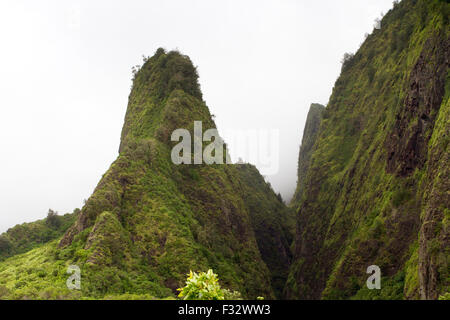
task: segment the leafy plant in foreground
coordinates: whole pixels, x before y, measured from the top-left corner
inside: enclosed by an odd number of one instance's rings
[[[214,270],[209,269],[206,273],[204,272],[197,273],[190,271],[190,272],[186,281],[186,286],[183,288],[179,288],[178,291],[180,291],[179,297],[185,300],[218,300],[241,299],[241,294],[236,291],[231,291],[226,289],[222,289],[219,283],[219,280],[217,276],[213,271]]]

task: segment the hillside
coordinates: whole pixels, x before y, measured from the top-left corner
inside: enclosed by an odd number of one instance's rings
[[[171,141],[171,133],[178,128],[186,128],[192,134],[195,121],[202,121],[203,131],[216,127],[208,108],[202,98],[196,70],[187,56],[158,49],[153,57],[145,59],[142,67],[135,72],[120,143],[119,155],[100,181],[73,224],[59,242],[50,242],[24,254],[13,256],[0,264],[0,287],[4,297],[23,298],[100,298],[130,294],[157,298],[174,297],[177,293],[176,289],[183,285],[189,270],[205,271],[211,268],[218,273],[223,287],[240,291],[244,298],[272,298],[281,294],[282,284],[286,278],[291,255],[289,246],[293,235],[293,221],[283,217],[290,212],[278,199],[271,188],[264,181],[255,168],[243,169],[236,165],[174,164],[171,160],[171,149],[176,143]],[[81,292],[65,289],[66,270],[69,265],[77,265],[81,268],[82,282]],[[277,259],[280,254],[284,260],[277,268],[281,274],[271,274],[267,266]],[[257,232],[265,232],[266,238],[256,237]],[[279,247],[282,251],[266,250],[270,247]],[[262,200],[263,208],[257,205],[258,198]]]
[[[200,121],[202,133],[217,127],[202,95],[197,72],[190,58],[176,51],[167,52],[161,48],[134,70],[117,158],[103,176],[83,208],[62,216],[50,212],[46,219],[14,226],[0,236],[0,299],[175,299],[190,270],[197,272],[212,269],[217,273],[223,288],[239,291],[244,299],[255,299],[261,296],[267,299],[436,299],[449,296],[450,278],[450,242],[449,238],[450,198],[449,136],[450,132],[450,2],[441,0],[402,0],[382,18],[380,29],[374,29],[355,54],[346,54],[327,106],[312,103],[306,120],[298,158],[297,186],[291,203],[287,207],[252,164],[215,164],[197,163],[197,156],[183,154],[184,164],[174,163],[174,147],[179,145],[172,133],[182,132],[192,138],[186,145],[194,150],[222,142],[219,136],[204,139],[195,132]],[[367,267],[377,265],[381,271],[381,290],[371,290],[366,287]],[[81,270],[81,290],[69,290],[66,284],[68,267],[76,265]],[[203,160],[230,158],[216,150]]]
[[[297,186],[293,197],[290,203],[294,205],[299,202],[304,188],[304,183],[306,180],[306,175],[308,171],[310,165],[311,157],[313,151],[313,147],[318,135],[320,124],[322,118],[322,114],[325,109],[324,105],[316,104],[311,104],[307,117],[302,137],[302,142],[300,148],[298,160],[298,164],[297,177],[298,177]]]
[[[9,229],[4,233],[0,235],[0,261],[1,261],[11,256],[26,252],[50,241],[61,237],[74,222],[80,210],[76,210],[72,213],[61,216],[57,215],[48,216],[47,218],[30,223],[24,223]]]
[[[385,15],[381,22],[381,28],[369,35],[356,54],[347,56],[321,121],[319,131],[310,156],[307,152],[302,158],[311,158],[306,175],[299,167],[299,187],[302,196],[296,196],[298,210],[294,257],[285,291],[288,298],[313,299],[418,299],[435,299],[449,291],[449,227],[450,187],[448,142],[450,132],[449,29],[450,4],[445,1],[403,0]],[[365,284],[368,277],[366,270],[369,265],[379,265],[382,275],[381,290],[368,290]]]
[[[295,220],[294,211],[286,207],[282,201],[274,193],[270,185],[265,182],[264,179],[253,165],[247,164],[237,164],[236,166],[242,182],[243,192],[243,198],[250,213],[250,217],[251,223],[262,258],[266,264],[271,275],[271,282],[276,294],[276,298],[284,298],[282,293],[287,279],[289,267],[292,259],[292,253],[290,247],[292,243],[295,232]]]

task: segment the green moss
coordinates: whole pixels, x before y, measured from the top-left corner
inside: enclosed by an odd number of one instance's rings
[[[274,192],[269,184],[265,182],[263,178],[255,167],[249,164],[237,164],[237,168],[244,186],[243,197],[250,214],[251,223],[254,231],[259,250],[264,261],[270,270],[272,286],[278,298],[282,298],[285,285],[287,280],[288,272],[292,257],[290,246],[293,240],[295,224],[294,219],[294,211],[286,207]],[[235,255],[238,263],[241,260],[240,255]]]
[[[412,252],[410,258],[405,265],[405,288],[404,293],[407,298],[414,299],[419,299],[419,282],[418,277],[419,273],[418,266],[418,243],[417,243],[413,244],[410,250]]]
[[[49,261],[43,271],[30,262],[28,275],[40,280],[29,282],[23,275],[7,277],[8,297],[24,297],[33,291],[32,298],[37,298],[47,287],[65,290],[65,281],[50,285],[54,277],[66,278],[65,269],[70,263],[80,266],[82,277],[82,288],[80,292],[67,292],[67,298],[97,299],[148,298],[174,297],[177,288],[182,285],[189,270],[216,270],[225,287],[241,292],[244,298],[274,297],[274,290],[280,294],[286,276],[290,253],[289,249],[293,227],[292,214],[277,198],[272,189],[268,187],[256,169],[241,170],[234,165],[173,165],[170,155],[174,142],[170,141],[171,131],[183,127],[192,133],[194,121],[202,121],[203,130],[216,127],[200,91],[197,73],[189,58],[177,52],[169,52],[159,49],[153,57],[145,59],[145,63],[135,74],[122,132],[119,156],[103,176],[92,195],[87,201],[76,221],[65,234],[58,246],[54,243],[40,255]],[[274,264],[280,252],[274,250],[277,242],[254,235],[261,230],[269,231],[272,226],[279,232],[277,241],[286,249],[287,260],[278,267],[280,274],[268,272],[267,264]],[[13,274],[20,268],[14,261],[23,258],[16,256],[0,265]],[[260,200],[264,205],[264,211],[257,205]]]
[[[307,171],[302,173],[301,194],[296,196],[297,218],[297,247],[287,284],[290,297],[312,299],[381,298],[418,298],[418,260],[432,264],[439,276],[437,288],[429,294],[446,291],[448,256],[445,246],[444,210],[441,206],[447,207],[445,189],[448,184],[442,178],[447,177],[449,117],[449,75],[444,73],[445,93],[442,97],[441,69],[445,71],[445,42],[449,35],[448,21],[445,17],[450,5],[440,1],[404,0],[387,13],[381,22],[382,28],[373,32],[343,67],[323,115],[317,137],[311,149],[310,162]],[[377,293],[364,289],[365,269],[372,264],[380,265],[383,274],[384,288]],[[417,242],[422,222],[428,213],[432,224],[430,239],[422,244],[426,250],[409,250]],[[414,80],[420,82],[421,90],[416,97]],[[420,67],[436,76],[419,78],[426,71]],[[433,98],[433,106],[424,107]],[[419,106],[414,106],[413,99],[418,99]],[[395,278],[402,273],[405,280]],[[419,251],[430,256],[418,256]],[[416,130],[420,138],[414,139]],[[442,104],[435,103],[442,98]]]
[[[75,221],[79,213],[79,209],[77,209],[71,214],[66,214],[62,216],[56,215],[52,217],[52,223],[49,223],[49,218],[48,218],[30,223],[25,223],[11,228],[6,232],[0,235],[0,261],[17,254],[23,253],[62,236],[62,235]]]
[[[316,141],[323,115],[325,111],[325,106],[318,104],[312,104],[309,110],[306,121],[299,153],[298,164],[298,180],[296,189],[293,197],[291,201],[291,206],[295,206],[299,203],[304,186],[305,185],[306,175],[308,171],[315,141]]]
[[[373,289],[371,290],[364,286],[360,289],[359,289],[355,295],[350,298],[353,300],[402,300],[404,297],[403,293],[404,285],[404,272],[400,272],[392,277],[382,277],[381,282],[381,290]]]

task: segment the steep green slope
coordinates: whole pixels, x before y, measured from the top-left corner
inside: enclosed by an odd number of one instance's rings
[[[137,262],[155,274],[161,287],[170,288],[173,292],[182,285],[186,273],[190,270],[206,270],[213,267],[227,286],[242,292],[244,296],[253,297],[260,295],[271,297],[273,293],[267,268],[261,258],[250,222],[250,217],[240,193],[238,173],[232,165],[174,165],[171,161],[170,154],[173,144],[170,140],[171,133],[178,128],[187,128],[192,134],[194,121],[202,121],[203,130],[216,127],[204,102],[198,84],[196,71],[188,57],[175,52],[166,53],[160,48],[153,57],[147,60],[141,69],[136,73],[123,128],[119,157],[104,176],[84,208],[77,222],[61,241],[61,247],[73,245],[75,237],[85,232],[88,239],[107,238],[99,247],[110,255],[98,254],[103,261],[97,262],[87,240],[82,244],[87,256],[81,264],[104,270],[104,266],[125,270],[132,269]],[[116,239],[107,239],[109,232],[103,232],[96,226],[100,223],[99,219],[118,219],[108,223],[121,237]],[[128,254],[114,257],[118,250],[113,246],[131,242],[127,247]],[[104,294],[108,292],[108,286],[96,286],[92,292]],[[103,273],[97,269],[92,274]],[[111,213],[104,217],[106,210]]]
[[[314,299],[320,298],[331,299],[357,298],[370,299],[392,299],[413,298],[434,299],[449,291],[449,190],[448,145],[450,128],[449,123],[449,27],[450,5],[444,1],[405,0],[395,6],[382,20],[380,30],[374,30],[355,55],[346,59],[324,114],[299,203],[294,258],[286,288],[286,295],[291,298]],[[371,265],[379,265],[382,275],[381,290],[366,289],[366,268]]]
[[[269,184],[264,181],[264,179],[253,165],[247,164],[238,164],[236,165],[242,181],[243,196],[245,203],[249,210],[251,222],[262,258],[269,269],[271,276],[271,281],[277,298],[283,298],[283,291],[287,278],[289,268],[292,258],[292,253],[290,248],[295,231],[295,218],[294,211],[286,207],[275,194]]]
[[[313,147],[318,135],[320,124],[322,118],[322,114],[325,109],[324,105],[318,104],[311,104],[307,117],[303,134],[302,141],[299,153],[298,164],[298,171],[297,175],[298,177],[297,186],[293,197],[291,201],[292,206],[299,203],[304,187],[307,173],[310,165],[311,157],[313,151]]]
[[[72,214],[66,214],[62,216],[56,215],[49,216],[45,219],[36,221],[31,223],[24,223],[9,229],[4,233],[0,235],[0,261],[17,254],[23,253],[50,241],[61,237],[74,222],[80,210],[76,209]]]
[[[258,185],[248,185],[259,179],[264,182],[255,169],[250,176],[234,165],[174,165],[171,160],[171,149],[177,142],[170,141],[171,133],[178,128],[187,128],[193,137],[194,121],[202,121],[203,131],[216,127],[200,91],[197,73],[189,58],[177,52],[166,52],[159,48],[154,56],[145,60],[144,65],[135,74],[124,124],[118,158],[104,175],[75,222],[58,244],[52,243],[27,253],[30,257],[26,274],[18,275],[17,270],[26,256],[15,256],[0,264],[0,273],[7,297],[26,297],[39,298],[45,296],[71,298],[87,298],[124,297],[130,294],[162,298],[176,295],[176,289],[182,286],[189,270],[205,271],[211,268],[219,275],[223,287],[240,291],[245,298],[272,297],[281,288],[277,278],[269,272],[265,261],[272,261],[271,252],[264,251],[265,243],[281,243],[285,255],[290,256],[288,244],[293,233],[286,220],[276,218],[288,212],[265,183]],[[82,281],[81,292],[68,292],[63,280],[68,265],[80,266]],[[255,217],[265,223],[267,228],[280,229],[281,234],[271,234],[269,238],[257,240],[253,226],[259,223]],[[265,212],[260,211],[254,203],[247,204],[246,199],[265,196]],[[44,271],[37,275],[38,266],[32,262],[40,260]],[[287,259],[280,267],[285,278],[287,273]],[[272,278],[276,284],[275,291],[271,284]],[[261,255],[259,245],[263,250]]]

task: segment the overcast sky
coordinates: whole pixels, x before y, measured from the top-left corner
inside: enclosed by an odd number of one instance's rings
[[[267,177],[276,191],[281,192],[284,198],[290,198],[295,188],[298,151],[309,105],[313,102],[326,104],[340,69],[340,60],[344,53],[356,51],[366,34],[372,32],[374,20],[392,7],[392,0],[327,0],[318,1],[306,0],[174,1],[35,1],[1,0],[0,5],[0,219],[0,233],[16,224],[44,218],[49,208],[65,213],[82,206],[83,200],[89,197],[102,175],[118,155],[119,140],[131,84],[131,66],[142,63],[142,55],[152,55],[158,47],[177,49],[189,56],[198,68],[204,98],[216,120],[219,131],[227,128],[280,129],[280,167],[277,174]]]

